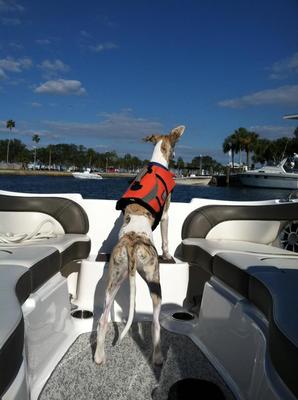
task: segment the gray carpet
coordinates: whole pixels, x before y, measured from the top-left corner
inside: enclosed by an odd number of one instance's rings
[[[117,400],[125,399],[134,400],[150,399],[157,400],[167,400],[170,387],[176,382],[184,378],[197,378],[216,383],[224,394],[226,400],[234,400],[233,396],[220,377],[205,357],[189,338],[171,333],[162,328],[161,332],[162,350],[165,360],[162,367],[153,367],[150,360],[152,350],[151,337],[151,323],[147,322],[133,324],[131,329],[120,345],[114,345],[124,324],[109,324],[106,340],[106,352],[107,362],[102,366],[97,366],[93,361],[93,355],[96,337],[95,333],[81,335],[71,347],[59,364],[48,381],[39,397],[39,400],[60,400],[64,399],[87,400]],[[207,399],[211,398],[199,392],[195,399]]]

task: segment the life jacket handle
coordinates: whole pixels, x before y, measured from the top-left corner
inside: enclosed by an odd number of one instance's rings
[[[141,169],[135,179],[133,184],[130,188],[131,190],[136,191],[142,188],[144,186],[140,184],[140,183],[143,177],[148,173],[152,173],[152,169],[151,166],[146,166]]]

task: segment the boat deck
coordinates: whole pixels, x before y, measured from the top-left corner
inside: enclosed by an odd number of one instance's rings
[[[131,329],[120,345],[116,343],[124,324],[110,323],[106,338],[106,352],[107,362],[102,366],[97,366],[92,359],[95,348],[96,332],[81,334],[65,355],[52,374],[40,395],[38,400],[49,400],[74,399],[79,400],[105,399],[114,400],[125,399],[136,400],[143,399],[166,400],[173,384],[181,379],[194,378],[202,380],[194,382],[201,384],[210,383],[211,391],[220,389],[223,395],[209,393],[211,399],[220,399],[233,400],[234,397],[219,375],[196,345],[186,336],[172,333],[162,328],[161,332],[162,350],[164,357],[164,364],[160,367],[153,366],[150,359],[152,347],[151,340],[151,322],[141,322],[133,324]],[[189,387],[189,393],[184,391],[183,397],[172,397],[175,398],[193,398],[193,387]],[[188,394],[192,392],[192,397]]]

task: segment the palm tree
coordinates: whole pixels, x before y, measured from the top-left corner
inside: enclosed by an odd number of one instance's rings
[[[254,132],[250,132],[246,129],[241,127],[236,131],[235,132],[236,136],[239,143],[240,153],[242,149],[243,150],[244,150],[246,154],[246,164],[249,169],[250,159],[250,153],[253,149],[256,143],[257,139],[259,135]]]
[[[40,140],[40,136],[38,134],[34,134],[32,137],[32,142],[33,140],[36,144],[34,151],[34,169],[36,165],[37,146],[37,144],[38,144]]]
[[[88,164],[89,168],[92,168],[93,161],[95,160],[96,154],[95,150],[91,148],[88,148],[87,151]]]
[[[224,141],[223,146],[223,152],[226,153],[230,152],[231,150],[232,163],[232,167],[234,170],[234,159],[235,153],[238,153],[239,149],[239,142],[237,136],[234,131],[234,133],[233,134],[228,136]]]
[[[250,153],[255,147],[259,136],[257,133],[253,132],[248,132],[247,136],[244,139],[243,143],[244,149],[246,153],[246,164],[249,170],[250,167]]]
[[[245,144],[244,146],[245,140],[245,139],[247,136],[248,132],[245,128],[241,127],[234,132],[236,138],[237,144],[237,149],[239,153],[239,165],[243,164],[242,163],[242,151],[245,150]]]
[[[6,126],[8,130],[9,128],[10,132],[7,145],[7,154],[6,161],[8,165],[9,162],[9,149],[10,143],[11,129],[15,127],[15,121],[14,121],[11,119],[7,121]]]

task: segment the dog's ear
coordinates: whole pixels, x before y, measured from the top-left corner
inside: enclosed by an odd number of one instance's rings
[[[151,135],[149,136],[148,136],[144,138],[143,137],[143,141],[148,142],[152,142],[150,143],[156,144],[160,139],[161,141],[161,136],[159,135]]]
[[[175,144],[182,135],[185,129],[185,126],[181,125],[182,126],[178,126],[173,129],[172,130],[169,135],[170,140],[172,145],[176,145]]]

